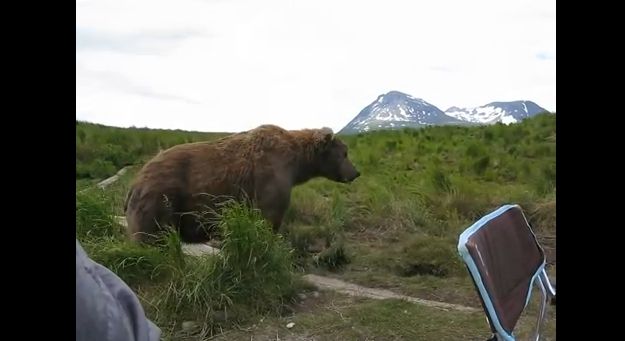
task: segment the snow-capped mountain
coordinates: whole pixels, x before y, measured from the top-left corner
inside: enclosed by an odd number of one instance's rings
[[[469,124],[471,123],[447,115],[441,110],[435,106],[419,98],[414,97],[398,91],[391,91],[381,95],[373,102],[366,107],[338,133],[346,134],[371,131],[371,130],[388,129],[396,129],[406,127],[415,128],[430,125],[463,124]]]
[[[338,133],[343,134],[350,134],[385,129],[417,128],[430,125],[469,125],[492,124],[499,122],[506,124],[514,123],[543,112],[547,112],[547,110],[530,101],[493,102],[476,108],[465,108],[451,107],[444,112],[435,106],[422,99],[397,91],[391,91],[385,94],[379,95],[377,99],[366,107]]]
[[[524,119],[546,111],[548,111],[531,101],[513,101],[511,102],[494,102],[475,108],[464,108],[452,107],[446,110],[445,114],[465,121],[477,123],[490,124],[500,122],[505,124],[516,123]]]

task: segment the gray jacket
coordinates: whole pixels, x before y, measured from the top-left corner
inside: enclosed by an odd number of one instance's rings
[[[76,239],[76,341],[154,341],[159,340],[162,331],[146,317],[140,302],[135,294],[120,278],[107,268],[95,262],[88,257],[78,241]]]

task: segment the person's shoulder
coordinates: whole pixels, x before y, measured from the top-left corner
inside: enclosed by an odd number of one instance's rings
[[[161,331],[157,326],[148,319],[138,298],[129,286],[111,270],[91,259],[77,240],[76,245],[76,328],[77,340],[81,340],[78,335],[88,336],[90,340],[116,341],[121,340],[155,341],[160,339]]]

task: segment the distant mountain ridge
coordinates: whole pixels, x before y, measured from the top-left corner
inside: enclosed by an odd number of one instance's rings
[[[463,108],[451,107],[444,112],[448,115],[465,121],[477,123],[492,123],[501,122],[505,124],[516,123],[524,119],[546,111],[548,111],[531,101],[522,101],[500,102],[494,102],[475,108]]]
[[[494,102],[475,108],[465,108],[451,107],[445,111],[422,99],[397,91],[391,91],[376,97],[378,98],[359,112],[339,133],[348,134],[384,129],[417,128],[433,125],[466,125],[493,124],[499,122],[507,124],[519,122],[524,119],[548,111],[531,101]]]

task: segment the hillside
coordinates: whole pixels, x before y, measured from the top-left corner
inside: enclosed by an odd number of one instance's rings
[[[225,135],[225,133],[213,133],[193,132],[178,130],[158,130],[143,128],[119,128],[84,122],[76,121],[76,179],[93,179],[104,178],[112,175],[119,169],[127,165],[131,165],[142,161],[145,157],[177,144],[217,138]]]
[[[307,340],[344,339],[456,340],[487,339],[489,332],[483,313],[444,312],[402,302],[355,299],[329,292],[318,292],[296,280],[304,273],[323,275],[369,287],[386,289],[404,295],[480,308],[479,299],[455,248],[459,233],[484,214],[506,203],[520,203],[547,253],[549,275],[555,278],[556,156],[556,115],[539,114],[512,125],[498,124],[479,126],[438,126],[415,129],[384,130],[341,137],[348,145],[350,158],[362,174],[352,185],[338,184],[320,178],[295,188],[285,222],[284,239],[257,232],[257,217],[239,209],[225,217],[224,226],[234,232],[224,245],[226,257],[217,263],[211,258],[193,259],[181,256],[174,236],[159,249],[141,247],[128,243],[114,217],[121,214],[121,205],[134,171],[127,172],[118,183],[103,191],[89,186],[87,179],[96,180],[112,174],[126,162],[139,165],[162,148],[181,141],[215,138],[223,134],[216,134],[112,128],[77,122],[77,169],[89,169],[76,179],[86,191],[77,193],[77,237],[93,257],[115,271],[139,293],[150,317],[165,329],[167,336],[174,340],[201,340],[215,334],[226,340],[279,339]],[[520,323],[519,338],[525,338],[536,316],[535,299],[540,295],[533,295],[530,311]],[[552,308],[546,326],[546,340],[555,340],[555,316]],[[113,170],[104,172],[97,166],[107,163]],[[287,322],[295,322],[295,328],[286,329]],[[189,320],[198,328],[188,330]],[[241,240],[259,242],[248,245]]]

